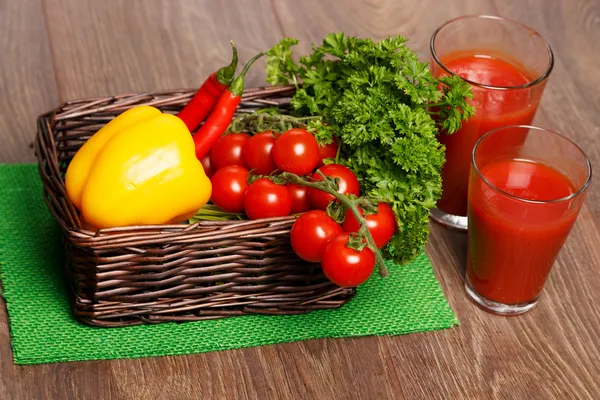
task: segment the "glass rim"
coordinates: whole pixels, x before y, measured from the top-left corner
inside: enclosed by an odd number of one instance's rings
[[[510,198],[523,202],[531,204],[543,204],[560,203],[571,200],[578,197],[586,191],[591,182],[592,176],[592,168],[590,160],[586,153],[574,141],[559,133],[549,129],[531,125],[509,125],[496,128],[489,131],[478,139],[473,148],[471,158],[472,167],[485,184],[494,190]],[[489,136],[499,131],[515,128],[542,131],[558,136],[566,141],[576,148],[583,157],[587,167],[587,176],[585,181],[578,190],[568,196],[556,199],[544,200],[533,200],[514,195],[499,188],[488,180],[481,172],[475,160],[476,151],[483,140]]]
[[[471,15],[464,15],[448,20],[437,28],[432,35],[430,41],[430,51],[435,61],[444,71],[452,76],[456,76],[473,86],[491,90],[504,90],[523,89],[533,87],[539,85],[549,77],[554,66],[554,55],[551,47],[547,41],[535,30],[528,26],[518,21],[508,18],[491,15],[486,15],[475,14]],[[547,50],[549,59],[547,68],[540,76],[533,80],[522,85],[512,86],[503,86],[487,85],[461,77],[450,70],[446,66],[439,57],[435,49],[435,40],[442,29],[457,21],[472,18],[488,19],[498,21],[505,21],[519,26],[527,30],[534,35],[541,39]]]

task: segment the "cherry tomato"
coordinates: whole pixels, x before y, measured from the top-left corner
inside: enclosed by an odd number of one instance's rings
[[[388,204],[382,202],[378,204],[377,213],[366,216],[367,224],[369,230],[377,247],[381,248],[387,244],[393,236],[396,230],[396,220],[395,215],[392,209]],[[345,218],[342,226],[346,232],[358,232],[360,225],[354,216],[351,210],[347,209],[345,214]],[[364,212],[360,210],[361,215],[364,216]]]
[[[277,185],[267,178],[261,178],[252,183],[248,188],[244,197],[244,208],[248,218],[252,220],[257,219],[276,217],[289,215],[291,210],[291,199],[288,191],[285,186]]]
[[[337,155],[337,151],[338,147],[336,140],[334,136],[332,143],[327,144],[323,145],[319,145],[319,160],[317,166],[318,167],[324,166],[323,160],[328,158],[335,159]]]
[[[290,183],[286,185],[291,198],[291,213],[294,214],[302,213],[311,210],[311,205],[307,193],[307,187],[305,186]]]
[[[319,169],[325,176],[335,178],[340,178],[338,192],[344,194],[353,194],[359,197],[360,193],[360,186],[358,180],[352,171],[348,168],[339,164],[329,164],[319,168]],[[325,210],[328,204],[335,199],[334,196],[318,189],[309,188],[308,191],[309,200],[315,209]],[[316,171],[311,177],[315,180],[322,180],[321,176]]]
[[[314,210],[302,214],[296,221],[291,229],[290,238],[291,245],[295,253],[304,260],[311,262],[320,262],[326,245],[332,238],[343,232],[341,226],[328,216],[326,212],[319,210]]]
[[[330,240],[325,247],[321,263],[323,271],[328,279],[339,286],[348,287],[354,287],[359,285],[366,281],[374,271],[375,261],[375,256],[372,250],[367,247],[363,248],[360,252],[346,246],[349,238],[349,233],[341,233]]]
[[[206,176],[210,179],[214,173],[213,167],[212,164],[210,157],[210,153],[207,153],[209,154],[204,155],[200,161],[204,169]]]
[[[314,170],[319,160],[319,146],[314,136],[305,129],[293,128],[280,135],[276,140],[272,150],[273,158],[275,163],[280,170],[302,176],[308,174]]]
[[[272,157],[272,151],[275,141],[275,137],[271,131],[266,131],[252,136],[245,144],[242,152],[244,160],[250,170],[254,170],[253,172],[260,175],[268,175],[278,168]]]
[[[247,180],[248,170],[242,167],[235,165],[231,165],[218,170],[211,178],[212,190],[211,198],[213,203],[221,209],[227,212],[240,213],[244,211],[244,196],[248,186]]]
[[[237,165],[247,169],[249,168],[242,156],[242,150],[246,142],[250,139],[250,135],[241,133],[235,134],[227,134],[222,136],[213,146],[210,153],[212,165],[215,171],[217,171],[226,166],[233,165]]]

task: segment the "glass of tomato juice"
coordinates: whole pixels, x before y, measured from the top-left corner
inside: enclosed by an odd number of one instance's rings
[[[516,21],[494,16],[462,16],[443,24],[433,34],[430,43],[432,74],[437,77],[448,75],[456,75],[469,83],[473,96],[469,101],[475,107],[475,115],[462,125],[460,130],[450,135],[443,132],[438,136],[446,151],[446,161],[442,169],[442,196],[430,214],[432,219],[445,226],[463,231],[467,229],[467,195],[471,152],[476,141],[485,133],[495,128],[508,125],[531,124],[536,112],[549,76],[553,68],[553,53],[547,42],[532,29]],[[520,137],[511,137],[510,140],[519,141]]]
[[[466,290],[471,299],[488,311],[502,315],[517,315],[532,309],[536,304],[558,254],[565,242],[579,214],[592,174],[590,161],[583,151],[573,142],[560,134],[538,127],[519,125],[497,128],[487,133],[478,140],[472,152],[468,198],[468,253],[465,284]]]

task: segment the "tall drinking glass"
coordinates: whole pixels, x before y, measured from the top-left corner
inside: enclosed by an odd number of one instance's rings
[[[495,128],[508,125],[531,124],[553,66],[553,53],[547,42],[533,30],[522,24],[508,19],[492,16],[464,16],[449,21],[437,29],[431,38],[430,47],[432,57],[431,68],[434,76],[457,75],[470,84],[473,95],[471,102],[475,109],[475,116],[465,123],[459,131],[451,135],[443,133],[439,136],[440,141],[446,148],[446,162],[442,170],[442,196],[431,213],[432,219],[446,226],[462,230],[467,230],[467,195],[471,152],[476,141],[485,133]]]
[[[503,315],[514,315],[524,313],[535,306],[557,256],[579,214],[592,174],[590,161],[583,151],[574,143],[558,133],[532,126],[508,126],[493,130],[483,136],[476,144],[472,153],[468,200],[468,254],[465,285],[468,295],[487,311]]]

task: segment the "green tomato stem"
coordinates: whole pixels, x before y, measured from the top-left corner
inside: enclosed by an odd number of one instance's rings
[[[356,219],[360,224],[359,234],[365,237],[368,246],[374,253],[379,274],[384,278],[390,275],[383,258],[373,239],[368,227],[366,219],[361,215],[355,201],[351,200],[343,194],[339,193],[328,181],[325,176],[321,171],[317,170],[317,173],[321,175],[324,181],[312,182],[308,181],[294,174],[283,172],[280,176],[289,182],[320,190],[321,190],[334,196],[339,201],[350,209]]]

